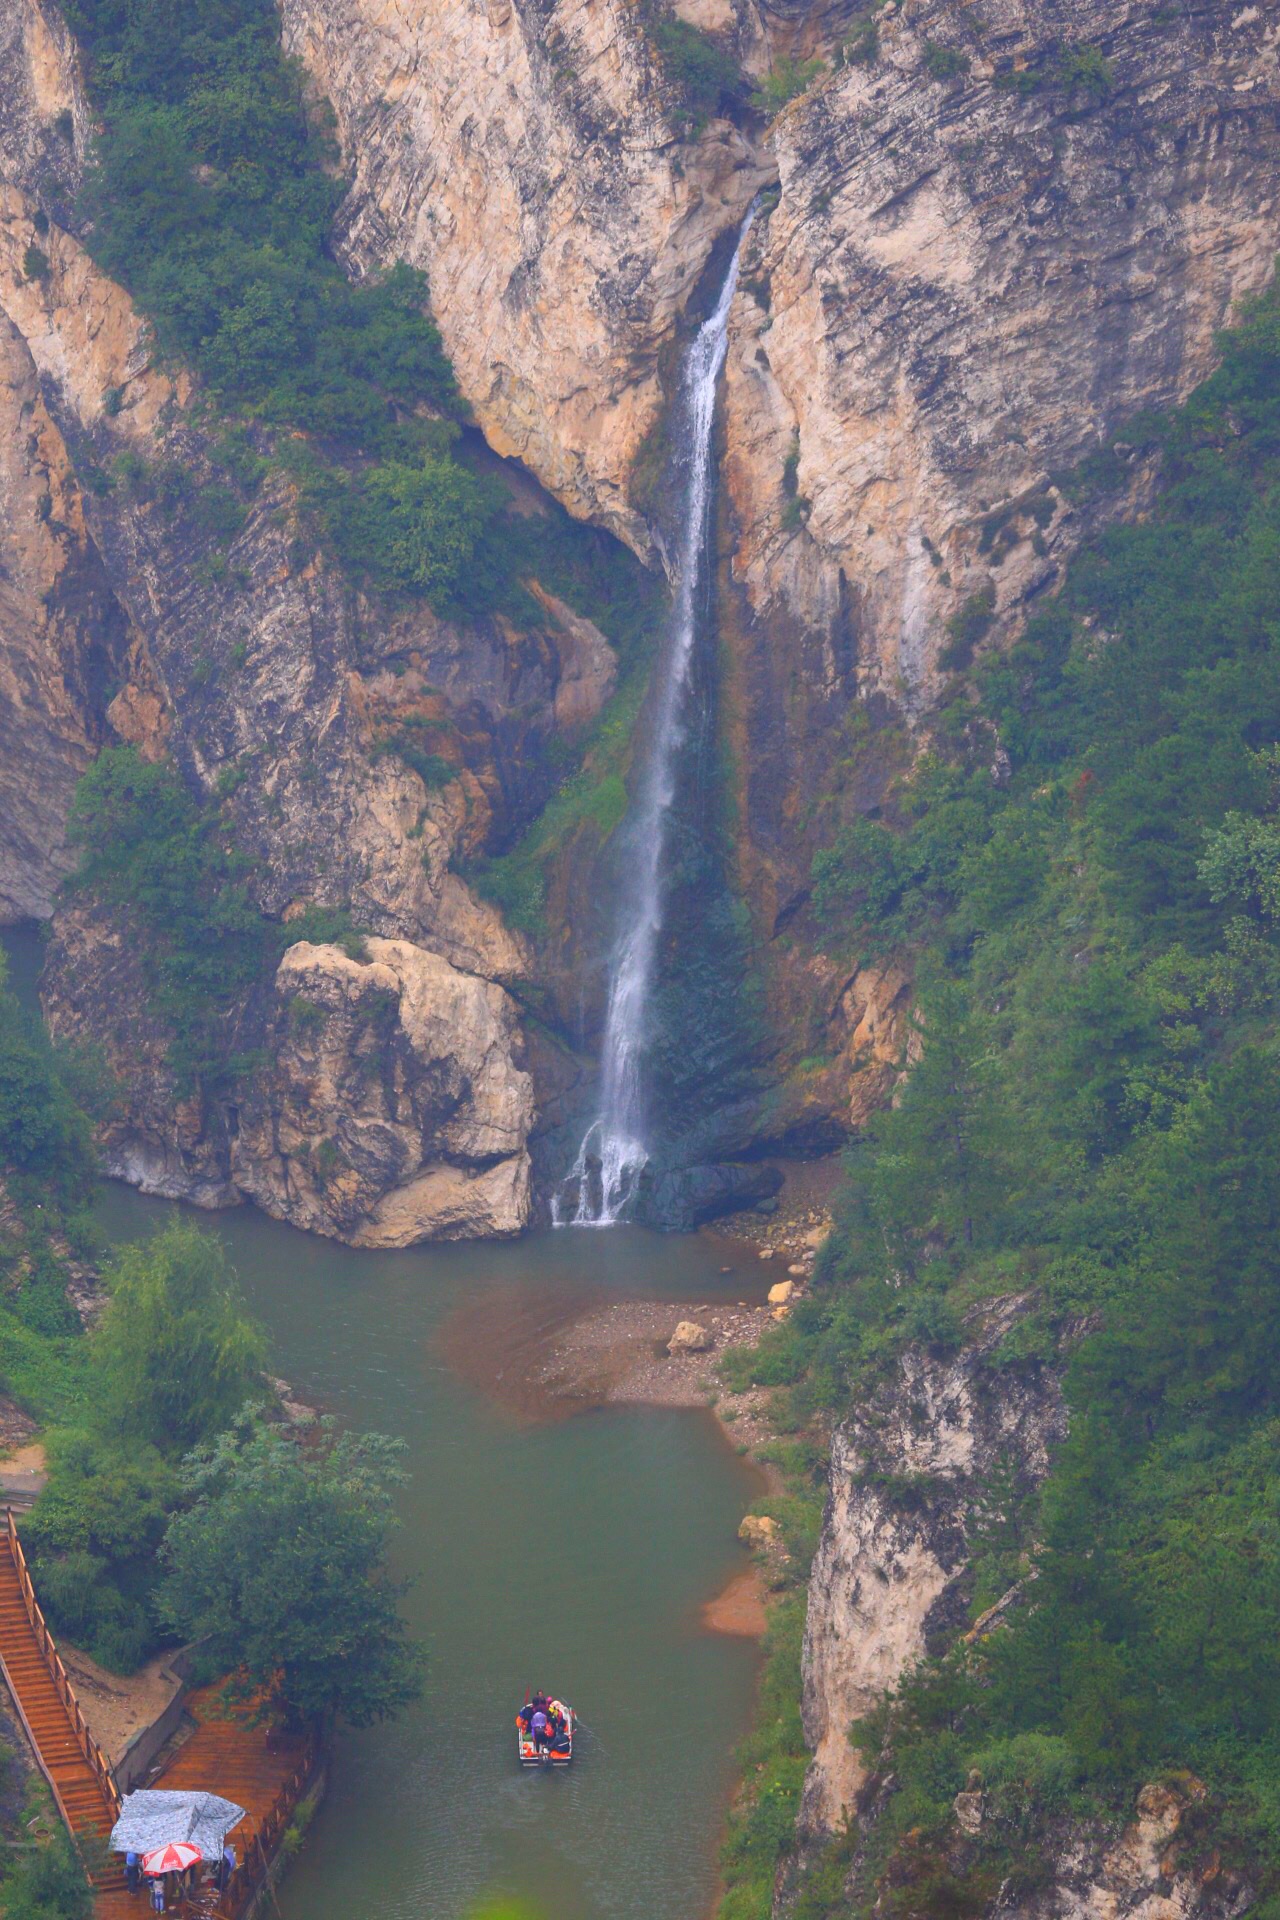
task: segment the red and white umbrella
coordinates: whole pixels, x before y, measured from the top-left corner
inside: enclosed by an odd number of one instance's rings
[[[145,1875],[156,1876],[174,1872],[182,1872],[203,1859],[203,1853],[199,1847],[189,1842],[175,1842],[143,1854],[142,1869]]]

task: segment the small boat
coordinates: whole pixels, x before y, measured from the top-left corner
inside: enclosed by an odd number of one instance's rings
[[[519,1714],[516,1721],[518,1758],[522,1767],[568,1766],[572,1761],[576,1716],[573,1709],[562,1702],[553,1699],[551,1705],[559,1709],[563,1724],[560,1733],[547,1744],[539,1747]]]

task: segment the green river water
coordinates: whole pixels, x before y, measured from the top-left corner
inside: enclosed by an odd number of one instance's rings
[[[270,1333],[273,1363],[299,1393],[349,1422],[402,1437],[411,1478],[399,1498],[398,1569],[413,1580],[405,1609],[432,1652],[424,1702],[394,1724],[340,1737],[329,1793],[280,1897],[281,1920],[362,1920],[373,1915],[458,1920],[511,1897],[556,1920],[699,1920],[714,1898],[716,1845],[732,1780],[732,1752],[750,1717],[757,1656],[752,1644],[704,1632],[698,1611],[745,1563],[735,1532],[757,1483],[706,1412],[608,1407],[549,1421],[520,1416],[469,1380],[502,1367],[503,1328],[516,1321],[527,1339],[575,1300],[650,1298],[695,1301],[762,1297],[760,1266],[707,1237],[567,1229],[508,1244],[361,1254],[241,1210],[203,1218],[223,1236],[251,1305]],[[573,1703],[585,1724],[573,1768],[549,1775],[522,1773],[515,1762],[513,1716],[528,1682],[542,1683]],[[99,1209],[108,1239],[141,1238],[169,1214],[168,1205],[110,1184]],[[34,978],[34,943],[6,936],[14,984],[28,994]],[[458,1318],[475,1365],[455,1371],[440,1337]]]

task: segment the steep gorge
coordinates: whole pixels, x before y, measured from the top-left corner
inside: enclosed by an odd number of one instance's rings
[[[811,862],[848,822],[876,815],[975,659],[1011,645],[1085,541],[1150,505],[1160,457],[1135,420],[1184,399],[1214,367],[1216,331],[1271,275],[1280,232],[1280,27],[1265,6],[1096,0],[891,1],[873,14],[874,58],[846,6],[684,5],[758,79],[786,59],[827,63],[771,120],[754,104],[696,123],[655,48],[647,10],[608,0],[283,0],[283,39],[334,112],[348,180],[334,247],[356,279],[404,259],[421,268],[464,399],[523,512],[551,522],[554,502],[626,544],[654,578],[673,550],[664,477],[679,357],[755,195],[763,193],[731,311],[717,446],[718,818],[741,914],[723,947],[760,988],[751,1087],[707,1132],[708,1206],[751,1190],[771,1150],[830,1148],[887,1099],[907,1047],[912,956],[842,950],[813,910]],[[589,1111],[609,922],[601,892],[637,724],[641,671],[584,611],[532,576],[537,612],[453,618],[361,588],[297,534],[295,491],[276,467],[229,524],[204,508],[226,478],[187,370],[156,363],[143,318],[91,261],[76,206],[93,120],[73,39],[51,0],[19,0],[0,27],[0,918],[53,920],[43,994],[54,1033],[103,1045],[120,1087],[102,1134],[106,1167],[146,1189],[218,1207],[250,1200],[282,1219],[365,1246],[518,1233],[539,1216]],[[916,1354],[892,1392],[838,1429],[805,1643],[806,1834],[816,1848],[866,1788],[847,1730],[959,1614],[981,1490],[1006,1455],[1037,1485],[1064,1424],[1055,1375],[985,1367],[1003,1322],[948,1366]],[[66,821],[76,781],[102,745],[175,767],[244,866],[255,910],[284,932],[279,955],[228,1015],[226,1043],[253,1071],[203,1097],[173,1067],[170,1029],[149,1002],[146,930],[127,913],[58,887],[75,863]],[[1238,1912],[1238,1881],[1181,1873],[1173,1840],[1187,1807],[1158,1792],[1114,1847],[1066,1838],[1050,1884],[1001,1911]],[[485,871],[533,843],[542,910],[503,912]],[[307,931],[318,908],[366,936],[358,954]],[[589,801],[538,841],[575,778]]]
[[[875,806],[944,682],[948,624],[974,606],[984,646],[1007,640],[1097,518],[1141,503],[1149,468],[1135,456],[1101,506],[1076,508],[1063,477],[1141,410],[1185,395],[1211,365],[1214,329],[1268,273],[1277,226],[1275,29],[1261,10],[1208,7],[1174,18],[1078,0],[1028,15],[1011,1],[976,18],[948,2],[882,12],[874,62],[836,64],[771,121],[711,119],[695,137],[640,14],[619,6],[333,7],[290,0],[284,37],[333,107],[353,176],[337,229],[341,256],[358,276],[403,257],[423,268],[463,393],[494,449],[517,457],[572,510],[616,531],[649,560],[670,536],[646,480],[660,454],[682,314],[756,190],[778,179],[753,231],[730,327],[720,521],[723,696],[731,761],[734,859],[768,1011],[764,1102],[746,1105],[720,1152],[832,1135],[879,1099],[899,1045],[904,975],[834,966],[807,909],[809,859],[844,818]],[[54,762],[34,820],[29,796],[11,811],[10,912],[46,911],[67,859],[60,825],[76,774],[103,738],[170,753],[206,794],[219,783],[262,910],[276,917],[307,901],[342,908],[377,935],[414,940],[482,979],[544,979],[563,1033],[590,1047],[599,1017],[599,922],[563,927],[536,953],[458,878],[457,866],[519,833],[548,791],[527,773],[530,745],[583,732],[613,684],[608,643],[552,598],[541,634],[515,634],[500,616],[461,628],[418,608],[371,605],[324,564],[293,559],[286,498],[272,482],[232,538],[160,512],[142,487],[81,485],[129,451],[211,473],[182,379],[150,368],[142,325],[82,254],[72,209],[90,123],[68,34],[54,11],[29,0],[10,16],[5,74],[6,280],[16,419],[47,417],[28,458],[58,468],[68,507],[10,514],[41,614],[11,620],[14,683],[39,681],[20,746]],[[117,1164],[167,1191],[234,1196],[225,1118],[168,1126],[178,1098],[159,1067],[142,1073],[120,1129]],[[789,50],[826,57],[843,42],[846,17],[817,8],[718,21],[754,72]],[[452,727],[466,761],[458,780],[428,792],[402,760],[369,755],[408,721]],[[74,965],[52,969],[64,1031],[103,1024],[82,920]],[[1112,75],[1105,94],[1057,74],[1060,45],[1102,47]],[[560,1118],[579,1070],[541,1042],[540,1110]],[[123,1060],[134,999],[113,995],[113,1051]],[[956,70],[932,79],[925,61],[938,46],[956,50]],[[42,232],[49,274],[31,278],[22,263]],[[591,867],[591,847],[575,841],[561,858]]]

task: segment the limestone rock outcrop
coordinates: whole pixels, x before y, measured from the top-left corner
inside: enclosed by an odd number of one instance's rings
[[[277,972],[268,1041],[273,1066],[254,1081],[242,1106],[230,1164],[237,1189],[278,1218],[364,1246],[404,1246],[427,1238],[498,1237],[519,1232],[528,1220],[530,1191],[527,1137],[533,1118],[532,1083],[523,1068],[518,1010],[501,987],[455,969],[443,957],[402,941],[371,939],[364,960],[353,960],[337,947],[300,943],[285,952]]]
[[[682,140],[641,9],[620,0],[335,0],[283,0],[285,39],[333,107],[354,181],[342,217],[344,254],[358,273],[403,258],[428,272],[435,312],[460,384],[493,448],[519,457],[573,513],[606,524],[644,552],[650,533],[629,497],[632,468],[664,404],[661,358],[717,241],[737,225],[773,166],[727,121],[714,121],[693,145]]]
[[[997,1382],[987,1370],[990,1357],[1026,1304],[1014,1296],[987,1307],[966,1346],[950,1360],[913,1349],[903,1355],[895,1378],[837,1432],[832,1449],[829,1498],[811,1575],[803,1660],[803,1713],[806,1742],[814,1753],[803,1795],[801,1825],[810,1836],[833,1833],[854,1808],[866,1775],[848,1731],[930,1647],[932,1635],[963,1620],[963,1578],[969,1560],[969,1529],[993,1470],[1001,1461],[1029,1486],[1047,1472],[1052,1449],[1065,1433],[1065,1414],[1057,1381],[1041,1368],[1002,1368]]]
[[[1274,9],[1221,0],[1177,11],[1124,0],[917,1],[876,11],[876,57],[835,64],[774,119],[768,137],[780,171],[776,204],[767,196],[744,255],[727,356],[720,549],[723,697],[736,771],[738,880],[753,912],[774,1030],[791,1036],[795,1058],[829,1057],[828,1071],[784,1088],[780,1115],[800,1132],[837,1113],[858,1123],[893,1082],[882,1051],[906,1005],[889,981],[833,984],[809,904],[811,858],[852,815],[873,810],[915,754],[937,694],[975,649],[1003,645],[1061,580],[1069,556],[1106,520],[1143,510],[1153,463],[1124,437],[1135,415],[1179,401],[1213,369],[1215,333],[1244,297],[1269,282],[1280,241],[1280,25]],[[779,8],[828,57],[848,27],[843,11]],[[1070,477],[1118,440],[1104,487]]]
[[[169,1062],[171,1031],[148,1011],[136,935],[97,908],[81,905],[62,913],[42,987],[51,1028],[60,1038],[94,1036],[116,1078],[120,1098],[100,1132],[104,1169],[148,1192],[216,1208],[251,1200],[278,1219],[362,1246],[404,1246],[424,1240],[510,1236],[528,1224],[530,1205],[529,1133],[534,1119],[533,1087],[525,1065],[518,1009],[505,990],[410,942],[370,938],[364,959],[354,960],[338,947],[299,942],[284,952],[271,987],[244,1009],[233,1039],[261,1062],[227,1097],[211,1103],[181,1083]]]
[[[947,619],[975,593],[991,592],[995,617],[1007,626],[1029,599],[1053,585],[1083,528],[1061,479],[1147,407],[1176,403],[1213,368],[1214,336],[1240,299],[1269,281],[1280,236],[1280,179],[1274,153],[1280,106],[1280,27],[1273,10],[1222,2],[1174,13],[1129,0],[995,0],[978,11],[958,0],[922,0],[880,15],[876,58],[831,70],[772,124],[781,183],[777,206],[757,224],[735,316],[729,367],[726,474],[738,532],[732,563],[756,614],[779,605],[827,641],[826,676],[815,656],[805,698],[850,668],[859,683],[918,714],[935,691]]]
[[[998,1911],[1021,1920],[1090,1920],[1094,1915],[1123,1913],[1147,1920],[1234,1920],[1252,1905],[1256,1893],[1241,1870],[1223,1861],[1219,1852],[1195,1841],[1193,1815],[1206,1796],[1204,1785],[1188,1773],[1145,1785],[1138,1794],[1132,1817],[1117,1838],[1091,1826],[1066,1826],[1050,1856],[1044,1887],[998,1904]]]

